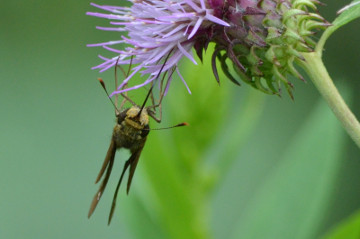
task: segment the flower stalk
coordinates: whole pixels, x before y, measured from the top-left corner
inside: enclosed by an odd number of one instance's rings
[[[326,101],[351,138],[357,145],[360,149],[360,123],[352,112],[347,105],[335,86],[324,65],[321,58],[321,52],[322,48],[317,51],[309,53],[302,53],[305,60],[301,65],[307,72],[312,81],[322,96]]]

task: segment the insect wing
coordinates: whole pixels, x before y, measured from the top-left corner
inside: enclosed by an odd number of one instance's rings
[[[130,167],[128,179],[127,186],[127,194],[128,194],[130,189],[133,177],[134,174],[140,157],[142,151],[145,144],[145,140],[143,144],[138,150],[139,151],[134,152],[131,156],[130,161]]]
[[[101,178],[102,175],[106,167],[106,173],[104,178],[101,184],[99,189],[95,195],[92,201],[88,215],[88,219],[92,215],[103,193],[105,189],[111,173],[114,161],[115,154],[116,150],[115,142],[116,141],[112,140],[108,150],[108,152],[105,159],[102,167],[98,176],[97,181]]]
[[[95,183],[98,183],[102,176],[109,163],[110,159],[114,159],[115,155],[116,147],[115,142],[113,139],[111,142],[105,158],[103,164],[97,177]]]
[[[131,155],[129,159],[125,162],[124,167],[122,172],[118,183],[115,191],[109,216],[108,221],[108,225],[110,224],[115,210],[116,205],[116,201],[119,189],[124,175],[129,166],[130,166],[128,181],[127,186],[127,193],[128,193],[130,188],[133,176],[143,148],[145,143],[145,140],[143,144],[136,152],[135,152]]]

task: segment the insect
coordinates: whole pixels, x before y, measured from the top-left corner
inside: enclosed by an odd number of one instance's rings
[[[129,172],[126,191],[128,195],[130,189],[132,180],[142,151],[144,147],[147,137],[150,131],[149,122],[149,116],[159,123],[161,122],[161,102],[164,96],[164,91],[160,90],[159,104],[155,104],[154,96],[152,92],[154,84],[153,83],[141,107],[137,105],[125,94],[121,94],[124,98],[120,108],[123,106],[125,101],[131,102],[132,107],[120,111],[117,107],[117,98],[115,103],[109,98],[114,106],[117,120],[113,132],[110,144],[104,161],[95,182],[97,184],[104,175],[104,177],[102,182],[92,201],[88,215],[89,219],[94,211],[100,199],[103,194],[109,179],[113,167],[116,150],[122,148],[130,149],[131,156],[125,163],[115,191],[108,219],[108,225],[110,224],[114,213],[118,191],[125,173],[129,167]],[[107,95],[110,96],[102,79],[99,79],[100,82]],[[145,105],[149,97],[152,99],[153,105],[145,107]],[[156,117],[155,112],[157,107],[160,107],[160,118]],[[180,124],[162,129],[172,128],[187,125],[187,123],[180,123]],[[157,77],[159,76],[166,62],[165,61],[160,70]],[[161,81],[161,90],[165,75]],[[115,81],[116,79],[116,69],[115,71]]]

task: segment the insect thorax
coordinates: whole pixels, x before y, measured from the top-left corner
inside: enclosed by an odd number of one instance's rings
[[[124,147],[132,150],[136,150],[139,147],[145,142],[147,134],[149,133],[149,117],[146,109],[143,109],[139,117],[138,114],[140,110],[138,107],[132,107],[127,109],[126,109],[120,113],[117,117],[117,123],[114,128],[113,137],[116,143],[116,148]]]

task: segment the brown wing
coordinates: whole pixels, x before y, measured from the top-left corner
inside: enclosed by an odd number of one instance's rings
[[[144,144],[143,144],[138,151],[134,152],[126,162],[125,161],[124,167],[122,172],[118,183],[115,191],[109,216],[108,221],[108,225],[110,225],[114,212],[116,204],[117,195],[124,175],[129,166],[130,166],[129,175],[127,186],[127,193],[128,193],[130,188],[132,179],[138,162],[143,148],[144,146]]]
[[[114,140],[111,140],[111,142],[105,158],[103,164],[97,177],[95,183],[98,183],[102,176],[110,160],[110,159],[114,159],[116,150],[116,144]]]
[[[142,146],[137,152],[133,153],[130,159],[130,167],[128,179],[127,186],[127,193],[128,195],[131,185],[132,179],[136,169],[141,153],[143,149],[144,145],[142,145]]]
[[[110,212],[108,220],[108,226],[111,222],[111,220],[115,209],[117,196],[119,188],[121,184],[124,174],[129,166],[130,164],[130,159],[126,161],[122,172],[118,183],[115,191],[114,195]]]
[[[95,195],[92,201],[88,215],[88,219],[92,215],[103,193],[105,189],[111,173],[114,161],[115,153],[116,151],[115,142],[112,140],[107,154],[99,175],[101,179],[102,174],[106,167],[107,167],[105,176],[101,184],[99,189]]]

